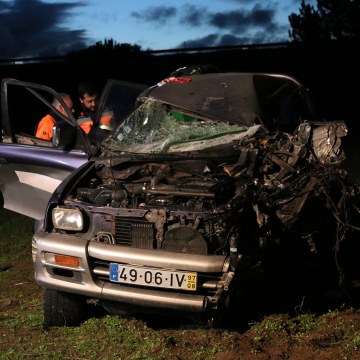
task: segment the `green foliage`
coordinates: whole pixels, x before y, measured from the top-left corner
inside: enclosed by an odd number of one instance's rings
[[[11,359],[13,359],[15,355],[15,350],[12,348],[9,349],[2,355],[4,360]]]

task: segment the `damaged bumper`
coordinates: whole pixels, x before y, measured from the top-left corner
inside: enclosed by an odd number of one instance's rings
[[[230,261],[229,257],[218,255],[206,255],[184,254],[164,251],[134,248],[107,244],[82,239],[78,237],[60,234],[47,233],[40,230],[34,235],[32,249],[35,268],[35,277],[38,284],[47,289],[75,293],[97,299],[122,303],[130,306],[156,308],[197,313],[216,308],[223,292],[227,290],[233,275],[229,269]],[[110,263],[146,267],[161,271],[162,270],[190,271],[197,274],[197,291],[175,290],[171,289],[124,285],[110,280]],[[60,264],[56,262],[55,255],[63,255],[76,259],[73,265]]]

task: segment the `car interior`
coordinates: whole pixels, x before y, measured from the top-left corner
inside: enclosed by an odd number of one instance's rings
[[[38,124],[44,116],[45,116],[50,112],[50,108],[33,94],[26,88],[21,86],[13,86],[9,85],[7,88],[8,94],[8,106],[9,124],[3,124],[2,135],[2,142],[14,142],[11,138],[11,134],[14,134],[14,138],[16,143],[20,144],[52,147],[52,141],[38,138],[35,136]],[[38,91],[41,96],[45,98],[48,102],[52,103],[52,95],[44,91]]]

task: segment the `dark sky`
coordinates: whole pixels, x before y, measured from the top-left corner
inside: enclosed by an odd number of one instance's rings
[[[192,0],[191,2],[182,0],[138,0],[134,1],[124,0],[86,0],[82,1],[34,0],[0,0],[0,57],[5,58],[33,56],[52,56],[65,54],[73,50],[79,50],[102,40],[112,38],[119,43],[139,44],[143,49],[167,49],[171,48],[231,45],[287,41],[289,28],[288,15],[292,12],[299,13],[300,0],[264,0]]]
[[[89,40],[86,30],[75,30],[63,25],[64,21],[75,17],[74,12],[87,4],[80,2],[61,2],[50,4],[40,0],[24,0],[6,1],[0,0],[0,48],[2,57],[44,56],[42,55],[52,56],[63,54],[73,50],[86,47]]]

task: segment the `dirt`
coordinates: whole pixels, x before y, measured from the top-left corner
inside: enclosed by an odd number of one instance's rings
[[[217,344],[219,351],[212,358],[220,360],[231,360],[295,359],[337,360],[342,359],[360,359],[360,353],[345,350],[341,345],[344,330],[336,330],[336,325],[341,323],[344,319],[353,321],[356,326],[356,331],[360,331],[360,314],[355,311],[346,315],[339,315],[331,319],[331,327],[323,328],[321,332],[308,335],[297,335],[285,332],[268,333],[264,339],[256,340],[259,335],[243,320],[241,314],[247,312],[243,306],[239,306],[236,310],[235,318],[239,319],[240,323],[228,322],[215,329],[198,330],[194,324],[185,319],[170,318],[159,323],[158,318],[142,315],[130,320],[136,327],[140,323],[146,323],[149,328],[154,330],[160,338],[166,339],[166,359],[187,359],[192,358],[193,354],[192,350],[213,347]],[[16,269],[16,278],[5,286],[1,286],[0,295],[11,292],[11,299],[0,303],[0,313],[16,316],[27,313],[31,314],[35,306],[31,304],[23,304],[22,297],[24,293],[34,298],[41,298],[43,292],[34,282],[32,272],[32,263],[28,260],[18,260],[13,263],[13,270]],[[43,327],[39,327],[17,329],[16,340],[27,339],[28,342],[35,341],[43,335]],[[155,359],[165,352],[162,347],[157,350],[150,355]],[[102,356],[112,359],[111,351],[102,351]],[[99,319],[105,315],[104,311],[97,309]],[[0,351],[7,348],[8,344],[0,344]],[[8,337],[6,333],[0,334],[4,338]],[[262,320],[258,313],[258,321]],[[284,317],[290,316],[283,312]],[[266,297],[261,300],[266,302]]]
[[[349,308],[349,297],[336,285],[336,280],[324,282],[321,272],[310,279],[307,273],[289,273],[285,267],[256,285],[249,287],[236,296],[230,311],[215,328],[209,329],[184,318],[162,317],[151,315],[138,315],[133,318],[110,317],[112,326],[117,326],[118,331],[126,329],[124,343],[127,337],[134,339],[134,350],[125,350],[121,343],[111,339],[107,313],[93,302],[88,304],[88,320],[76,330],[45,329],[42,324],[42,291],[34,280],[31,256],[31,230],[32,222],[22,216],[1,210],[1,221],[25,222],[26,230],[13,228],[14,236],[2,231],[0,236],[1,242],[0,255],[3,260],[8,254],[12,256],[11,260],[5,263],[0,262],[0,268],[7,264],[12,265],[0,275],[0,354],[2,359],[23,359],[28,358],[51,359],[89,359],[93,358],[114,359],[207,359],[211,358],[220,360],[311,359],[321,360],[360,359],[360,320],[360,312],[355,308]],[[144,342],[154,338],[162,341],[138,353],[139,339]],[[11,245],[18,237],[26,237],[15,256],[11,250]],[[302,317],[315,314],[312,322],[307,325],[301,325]],[[81,348],[81,341],[89,348]],[[343,310],[337,311],[344,304]]]

